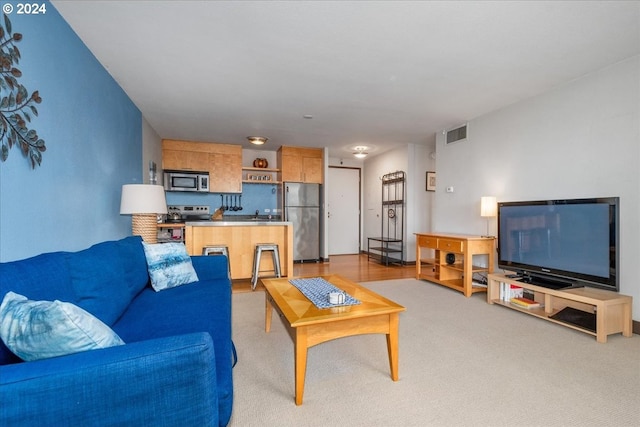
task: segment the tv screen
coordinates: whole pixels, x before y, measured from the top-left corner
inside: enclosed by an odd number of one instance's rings
[[[499,202],[498,207],[498,264],[500,268],[516,272],[532,283],[554,288],[562,288],[572,286],[592,286],[618,291],[619,241],[618,230],[619,198],[614,197],[606,198],[557,200],[517,202]]]

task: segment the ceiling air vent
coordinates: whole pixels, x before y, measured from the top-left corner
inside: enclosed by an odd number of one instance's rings
[[[459,127],[446,131],[446,144],[449,144],[461,141],[466,140],[467,136],[467,123]]]

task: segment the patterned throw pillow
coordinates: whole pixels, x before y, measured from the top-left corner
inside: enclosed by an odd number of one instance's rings
[[[106,325],[98,319],[84,310],[70,303],[58,301],[33,301],[13,292],[7,292],[0,306],[0,337],[8,348],[19,357],[26,361],[30,361],[65,355],[88,350],[104,348],[125,344],[118,335]]]
[[[181,243],[147,244],[143,242],[143,244],[152,286],[156,291],[160,291],[193,282],[198,281],[198,277],[193,267],[190,256],[187,253],[185,245]]]

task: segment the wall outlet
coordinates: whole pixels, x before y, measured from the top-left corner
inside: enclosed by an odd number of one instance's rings
[[[450,186],[446,187],[446,192],[448,193],[452,193],[454,192],[454,188],[453,186]]]
[[[267,208],[265,208],[264,211],[266,213],[270,213],[271,211],[271,209]]]

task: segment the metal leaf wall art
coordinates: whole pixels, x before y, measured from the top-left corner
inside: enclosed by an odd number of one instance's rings
[[[21,55],[16,44],[22,40],[22,34],[12,32],[12,27],[8,16],[4,13],[4,25],[0,24],[0,159],[3,163],[8,157],[9,151],[14,145],[18,146],[23,154],[30,162],[32,168],[40,165],[42,160],[42,153],[46,150],[45,141],[38,136],[36,130],[29,128],[33,117],[38,116],[38,111],[35,104],[40,104],[42,100],[37,90],[29,95],[28,90],[17,81],[22,75],[21,71],[17,68]]]

